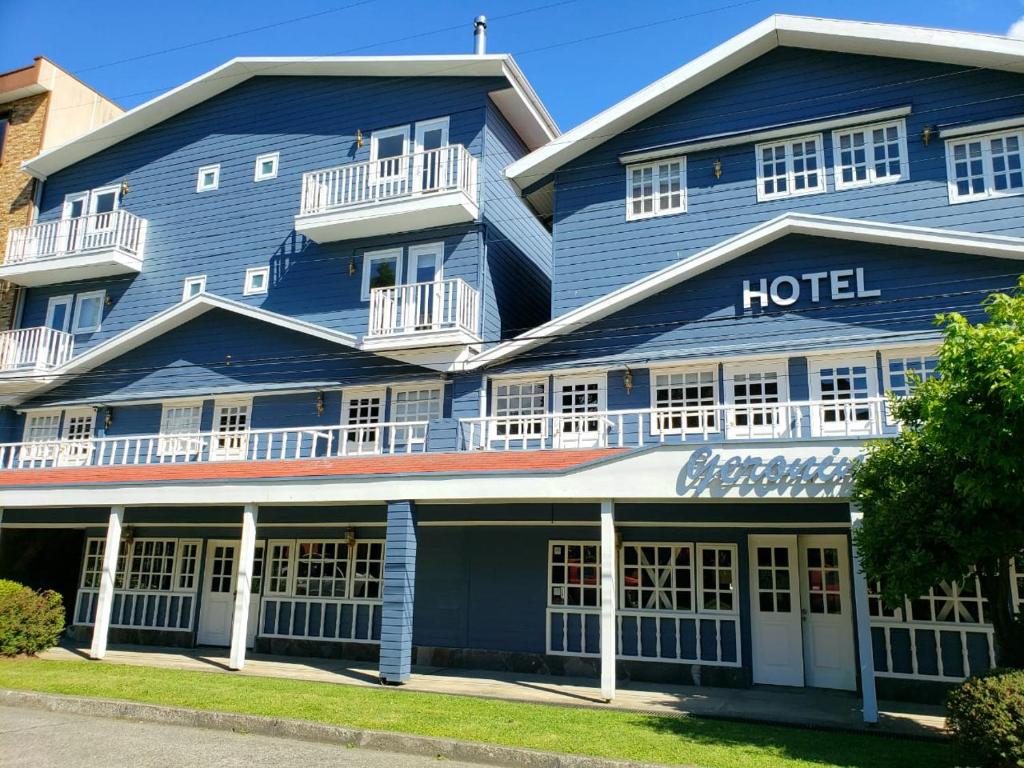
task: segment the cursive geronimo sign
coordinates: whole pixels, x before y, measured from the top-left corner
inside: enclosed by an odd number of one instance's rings
[[[684,470],[687,481],[700,487],[706,487],[713,483],[729,486],[746,485],[795,484],[842,484],[850,478],[852,470],[859,458],[839,457],[840,449],[834,448],[829,455],[790,459],[782,455],[766,458],[755,456],[733,456],[724,460],[710,448],[704,447],[694,451]]]

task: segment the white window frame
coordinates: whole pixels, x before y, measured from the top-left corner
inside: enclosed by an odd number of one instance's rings
[[[196,192],[199,193],[213,191],[219,189],[220,163],[206,165],[199,168],[197,173]],[[208,186],[204,185],[204,175],[213,172],[213,182]]]
[[[406,157],[410,154],[411,134],[410,125],[405,125],[375,130],[371,133],[370,146],[370,161],[374,163],[378,158],[379,139],[395,136],[402,136],[404,149],[402,155],[395,157]]]
[[[68,333],[71,327],[74,302],[74,294],[64,294],[51,297],[48,301],[45,322],[46,327],[53,328],[53,319],[56,307],[62,305],[66,307],[65,317],[64,322],[61,328],[55,329]]]
[[[92,441],[95,437],[96,419],[97,414],[95,409],[91,407],[65,409],[63,416],[61,428],[59,464],[66,466],[82,465],[88,463],[92,450]],[[74,420],[84,420],[88,430],[78,430],[72,431]]]
[[[371,264],[375,261],[381,261],[394,259],[396,263],[395,274],[395,287],[402,285],[404,252],[402,248],[392,248],[388,249],[364,252],[362,261],[361,296],[362,301],[370,301],[370,286]]]
[[[894,394],[898,397],[905,397],[910,391],[902,391],[893,387],[891,366],[892,362],[899,361],[904,364],[903,374],[905,378],[907,374],[905,365],[906,361],[919,361],[923,364],[927,358],[938,359],[938,347],[915,347],[908,348],[885,350],[882,354],[882,387],[885,395]],[[900,423],[892,414],[887,400],[885,410],[885,422],[890,425],[897,425]],[[925,376],[925,380],[931,377]]]
[[[896,120],[838,129],[832,131],[832,160],[835,190],[842,190],[880,184],[892,183],[910,179],[910,173],[906,137],[906,126],[904,118]],[[898,175],[887,175],[879,178],[876,173],[876,163],[874,157],[875,146],[872,135],[877,130],[884,131],[894,126],[897,130],[900,171]],[[841,150],[840,144],[842,136],[863,133],[865,137],[864,149],[865,153],[866,179],[845,182],[842,177],[843,167],[840,162]]]
[[[827,190],[826,182],[827,170],[824,161],[823,135],[819,133],[759,143],[755,145],[756,176],[757,180],[756,194],[759,202],[823,193]],[[815,156],[817,164],[818,184],[814,187],[807,187],[801,190],[794,190],[793,149],[795,144],[814,140],[816,149]],[[764,193],[764,172],[762,152],[765,148],[776,148],[780,146],[785,148],[784,158],[786,170],[786,192]]]
[[[248,449],[248,434],[252,429],[252,397],[227,397],[214,400],[211,430],[210,456],[212,460],[245,460]],[[246,408],[245,423],[242,429],[221,429],[220,421],[223,408]],[[223,439],[224,445],[216,444]]]
[[[440,384],[425,383],[420,385],[412,384],[392,387],[391,392],[389,421],[396,424],[421,420],[408,418],[408,414],[398,415],[398,409],[399,395],[404,394],[425,392],[436,393],[437,415],[428,414],[427,421],[439,419],[443,416],[444,406],[444,386]],[[397,433],[393,438],[401,444],[422,444],[426,440],[427,432],[427,427],[411,428],[404,428],[392,427],[392,431]],[[435,401],[431,398],[426,400],[406,401],[418,403],[426,402],[431,404]]]
[[[270,266],[248,267],[245,272],[243,296],[262,295],[267,294],[269,290]],[[253,287],[253,279],[257,276],[263,276],[263,284],[262,288]]]
[[[687,158],[683,155],[641,163],[631,164],[626,167],[626,221],[632,221],[685,213],[688,207],[687,190]],[[660,202],[662,195],[659,190],[661,179],[659,167],[677,162],[680,164],[680,207],[662,208]],[[633,213],[633,173],[653,168],[652,177],[652,212]]]
[[[374,439],[368,440],[349,440],[350,432],[346,430],[342,431],[339,452],[343,455],[348,452],[350,443],[355,454],[372,453],[369,449],[376,446],[383,450],[384,444],[384,436],[380,425],[386,423],[387,415],[387,387],[358,387],[356,388],[346,388],[342,393],[341,427],[348,427],[366,426],[366,433],[373,433]],[[378,414],[376,421],[353,421],[350,416],[350,407],[354,401],[373,399],[379,399]],[[350,433],[358,437],[358,432]]]
[[[491,379],[490,416],[494,419],[487,433],[488,439],[499,440],[543,439],[547,437],[549,416],[551,405],[550,377],[534,375]],[[517,398],[521,407],[524,398],[536,398],[538,393],[523,395],[521,391],[512,395],[499,395],[498,390],[502,387],[542,386],[541,398],[542,402],[538,411],[525,414],[521,412],[511,413],[499,413],[499,398]]]
[[[62,409],[48,409],[47,410],[33,411],[26,413],[23,428],[22,442],[28,443],[33,442],[54,442],[60,439]],[[33,421],[38,419],[54,419],[47,427],[47,435],[40,437],[32,437]]]
[[[960,136],[947,139],[945,143],[947,174],[948,203],[954,204],[994,198],[1024,195],[1024,187],[1013,190],[995,190],[994,185],[995,176],[991,146],[993,140],[1014,137],[1018,139],[1022,164],[1024,164],[1024,127],[1012,130]],[[956,185],[954,148],[960,144],[969,144],[973,142],[981,142],[982,177],[985,189],[979,193],[970,192],[963,195],[959,194]],[[1024,168],[1019,172],[1024,176]]]
[[[277,178],[279,165],[280,153],[276,151],[259,155],[256,157],[254,171],[254,181],[258,182]],[[262,165],[268,161],[272,162],[272,171],[265,173],[262,172]]]
[[[159,432],[160,436],[157,452],[159,456],[194,456],[201,451],[202,445],[198,439],[191,446],[186,438],[178,437],[182,435],[194,435],[200,433],[204,401],[200,400],[188,401],[174,401],[162,402],[161,416]],[[182,429],[170,423],[170,418],[174,411],[183,409],[198,410],[194,422],[194,429]]]
[[[696,578],[694,571],[696,563],[696,554],[693,542],[669,541],[625,541],[618,546],[619,602],[619,611],[640,613],[659,612],[678,614],[692,614],[697,612]],[[626,564],[626,549],[635,549],[641,552],[645,548],[654,548],[656,554],[659,548],[668,548],[672,550],[672,559],[668,565],[639,563]],[[626,586],[626,570],[635,568],[640,576],[637,586]],[[676,551],[685,549],[688,553],[689,564],[683,568],[675,564]],[[681,586],[676,583],[676,573],[681,569],[689,572],[689,586]],[[689,592],[690,608],[677,607],[676,602],[679,592]],[[635,607],[626,607],[627,594],[630,590],[637,592],[641,604]],[[652,586],[643,585],[643,574],[645,570],[657,574],[659,580]],[[657,603],[653,606],[643,605],[643,592],[652,593]],[[666,596],[673,604],[667,608],[661,602]]]
[[[791,428],[788,403],[790,399],[789,388],[788,360],[783,359],[755,361],[736,361],[723,364],[724,403],[726,407],[726,436],[731,439],[752,437],[779,438],[788,436]],[[767,373],[775,373],[778,384],[778,404],[754,405],[750,407],[755,409],[774,410],[772,425],[758,425],[736,426],[736,396],[734,387],[736,375],[753,375]]]
[[[104,290],[100,290],[81,293],[76,295],[73,319],[71,325],[73,335],[99,332],[102,326],[103,312],[106,294]],[[80,327],[80,321],[83,302],[97,298],[99,305],[97,316],[97,322],[95,326],[87,327]]]
[[[649,368],[650,386],[650,407],[654,413],[651,420],[651,433],[656,435],[717,434],[722,430],[720,410],[713,411],[713,424],[709,427],[706,422],[706,414],[698,416],[700,426],[692,427],[687,425],[688,415],[682,415],[679,429],[672,427],[670,423],[663,427],[657,414],[659,410],[673,411],[674,406],[667,406],[663,409],[657,402],[657,379],[658,375],[693,374],[699,375],[711,372],[712,378],[711,384],[714,391],[714,402],[707,408],[718,409],[721,404],[721,392],[717,362],[710,364],[697,364],[684,366],[654,367]],[[698,387],[703,386],[698,380]],[[690,406],[680,406],[685,408]]]
[[[738,547],[735,543],[723,542],[696,542],[695,547],[694,567],[695,575],[695,592],[694,599],[695,609],[698,614],[726,615],[739,617],[740,611],[739,571],[738,558]],[[718,550],[728,550],[731,554],[731,589],[727,591],[732,595],[732,609],[712,609],[703,607],[703,594],[705,590],[704,576],[703,553],[709,549]],[[718,594],[726,592],[716,586],[713,590]],[[739,645],[739,623],[737,623],[737,645]],[[741,652],[737,646],[737,658]],[[722,568],[716,563],[714,569]]]
[[[608,389],[607,370],[579,372],[554,377],[548,401],[552,411],[553,429],[556,446],[560,448],[575,447],[579,448],[606,447],[608,442],[609,426],[604,416],[595,416],[591,419],[587,414],[605,414],[608,409],[607,403]],[[575,387],[581,384],[588,385],[597,383],[597,407],[593,411],[588,407],[581,411],[575,407],[570,411],[563,410],[564,386]]]
[[[187,277],[183,280],[182,301],[186,301],[205,292],[207,279],[207,275],[196,275]],[[191,286],[196,284],[200,287],[194,295],[190,291]]]
[[[825,427],[821,412],[823,408],[820,404],[822,400],[820,372],[824,368],[865,366],[867,373],[867,396],[869,400],[878,397],[878,372],[876,359],[874,354],[859,356],[855,355],[847,356],[814,357],[808,359],[808,372],[810,399],[819,405],[811,407],[811,433],[813,437],[842,435],[876,434],[881,425],[877,420],[876,404],[865,404],[869,411],[869,418],[848,429],[843,426],[848,421],[834,422],[835,428]],[[837,400],[837,402],[855,402],[855,400]]]
[[[61,215],[62,220],[72,220],[76,218],[87,216],[89,212],[90,204],[89,198],[91,193],[88,189],[84,191],[65,194]],[[70,216],[70,209],[72,204],[79,201],[83,202],[81,217],[74,217]]]
[[[548,545],[547,574],[547,605],[549,609],[571,611],[576,610],[601,609],[602,570],[601,547],[599,541],[571,540],[551,540]],[[570,565],[568,558],[568,547],[581,547],[580,563],[575,566],[581,568],[581,577],[578,586],[568,578],[568,569]],[[574,605],[568,601],[568,590],[574,587],[580,588],[580,601]],[[596,557],[593,563],[584,563],[584,548],[594,548]],[[562,581],[553,580],[553,567],[563,567],[567,570]],[[584,568],[593,569],[596,573],[595,583],[587,585]],[[563,603],[556,603],[552,598],[556,587],[562,590]],[[562,547],[564,560],[556,564],[554,558],[556,547]],[[594,593],[594,602],[590,604],[584,599],[585,589]]]
[[[443,240],[432,243],[427,243],[409,246],[407,257],[407,263],[404,273],[414,278],[416,273],[416,260],[419,256],[426,255],[430,255],[434,256],[435,262],[435,276],[432,282],[441,282],[443,279],[443,267],[445,248]]]

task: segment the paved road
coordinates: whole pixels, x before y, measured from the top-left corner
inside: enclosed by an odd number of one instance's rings
[[[276,768],[338,766],[353,768],[436,768],[439,761],[429,758],[402,755],[293,740],[177,726],[142,723],[0,706],[0,765],[4,768],[82,768],[126,766],[133,768],[215,768],[272,766]],[[445,768],[480,768],[469,764],[444,761]]]

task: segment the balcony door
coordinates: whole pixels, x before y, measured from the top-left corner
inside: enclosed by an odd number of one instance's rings
[[[410,135],[409,126],[374,131],[371,137],[371,183],[373,190],[373,198],[379,200],[405,195],[410,192],[408,163]]]
[[[563,448],[584,448],[601,447],[606,444],[607,423],[604,417],[593,415],[606,410],[606,382],[604,376],[559,378],[555,382],[555,396],[556,446]]]
[[[41,255],[60,251],[71,252],[75,251],[82,247],[82,240],[85,234],[85,217],[87,213],[89,204],[89,192],[81,192],[66,196],[62,213],[63,224],[61,244],[39,243]]]
[[[116,213],[119,202],[119,190],[116,186],[93,190],[89,195],[89,215],[86,226],[84,248],[108,247],[114,244],[116,229]]]
[[[449,119],[445,118],[416,123],[415,134],[416,167],[414,176],[417,186],[416,191],[429,192],[438,190],[447,186],[448,161],[447,154],[443,149],[448,146]]]
[[[210,452],[211,461],[240,461],[248,458],[251,401],[217,401],[214,405],[213,434]]]
[[[408,268],[406,273],[411,279],[412,285],[407,288],[409,295],[403,297],[403,327],[407,329],[424,330],[440,327],[442,319],[441,315],[445,302],[441,294],[442,284],[443,243],[410,247],[408,255]]]

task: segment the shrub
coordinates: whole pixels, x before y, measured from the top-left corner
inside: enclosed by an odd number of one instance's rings
[[[1024,765],[1024,670],[996,669],[982,675],[971,678],[950,693],[947,700],[949,726],[964,757],[986,768],[1014,768]]]
[[[22,654],[35,654],[55,645],[64,627],[64,610],[61,595],[49,590],[38,592],[12,581],[0,580],[0,655],[11,656]]]

